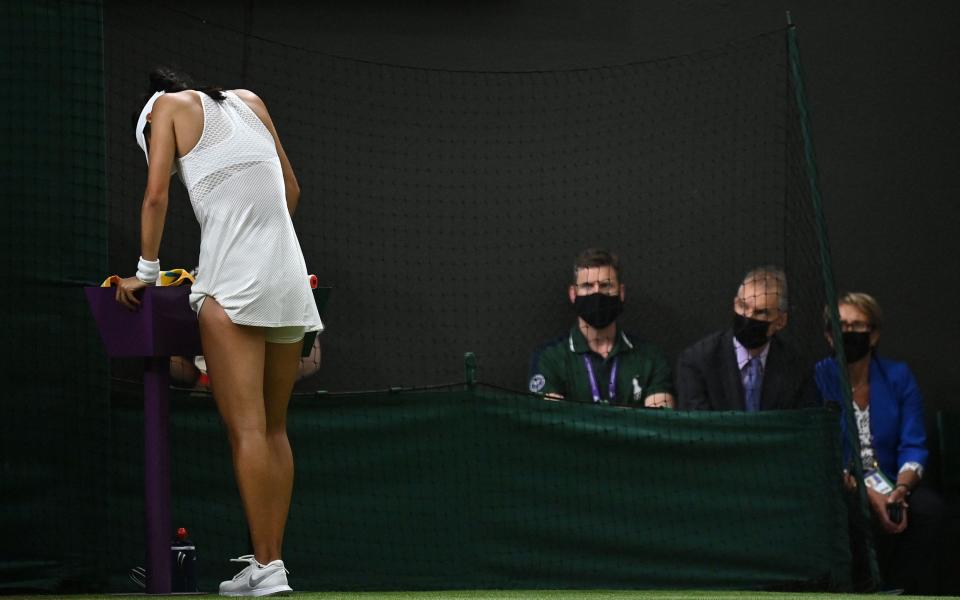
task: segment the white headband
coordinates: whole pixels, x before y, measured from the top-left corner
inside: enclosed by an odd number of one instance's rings
[[[151,113],[153,106],[157,99],[165,93],[164,91],[156,91],[146,103],[139,116],[136,127],[135,134],[137,143],[144,152],[146,160],[149,166],[149,157],[145,137],[143,131],[147,122],[147,116]]]

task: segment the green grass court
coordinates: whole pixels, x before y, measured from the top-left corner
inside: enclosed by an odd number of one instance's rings
[[[705,591],[691,590],[687,591],[597,590],[586,591],[558,590],[452,590],[425,592],[314,592],[294,593],[281,597],[296,600],[477,600],[485,599],[506,600],[666,600],[711,600],[734,599],[785,600],[823,600],[862,599],[868,596],[863,594],[785,593],[740,591]],[[168,599],[180,599],[197,596],[193,595],[149,596],[144,594],[128,595],[100,595],[42,596],[6,596],[5,600],[33,598],[69,598],[73,600],[97,599],[124,600],[141,600],[145,598]],[[929,600],[937,596],[899,596],[899,598]],[[941,596],[938,598],[957,598],[952,596]],[[215,596],[214,593],[199,596]]]

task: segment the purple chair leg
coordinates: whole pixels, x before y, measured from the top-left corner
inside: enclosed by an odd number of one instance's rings
[[[144,373],[144,451],[146,550],[146,593],[151,594],[168,594],[171,590],[171,565],[170,538],[171,534],[169,420],[169,357],[164,357],[145,358]]]

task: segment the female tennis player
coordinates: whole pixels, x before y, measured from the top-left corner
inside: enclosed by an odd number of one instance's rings
[[[123,279],[117,288],[117,300],[132,310],[140,304],[135,292],[156,281],[160,270],[158,256],[165,218],[171,174],[179,170],[202,230],[198,272],[189,300],[198,317],[202,344],[215,400],[229,434],[235,475],[253,543],[253,554],[230,560],[247,564],[233,579],[220,583],[221,596],[263,596],[291,590],[280,552],[292,494],[293,458],[286,431],[286,416],[305,332],[323,329],[309,283],[307,269],[291,219],[300,195],[298,183],[266,107],[258,96],[247,90],[196,89],[187,76],[161,67],[150,73],[150,96],[140,113],[134,134],[148,162],[148,177],[141,210],[141,254],[136,276]]]

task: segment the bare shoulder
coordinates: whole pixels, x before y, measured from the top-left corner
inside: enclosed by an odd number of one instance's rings
[[[251,107],[261,107],[265,108],[265,104],[259,96],[250,90],[242,89],[234,89],[232,92]]]
[[[178,92],[167,93],[159,97],[154,104],[154,110],[174,110],[200,105],[200,100],[195,92],[188,90]]]
[[[154,104],[152,111],[152,117],[153,121],[169,119],[178,120],[185,118],[194,119],[198,117],[202,117],[202,105],[200,100],[195,93],[188,91],[167,93],[159,97]]]
[[[256,114],[269,130],[273,133],[273,125],[269,113],[265,104],[259,96],[250,90],[240,89],[236,89],[231,91],[239,98]]]

